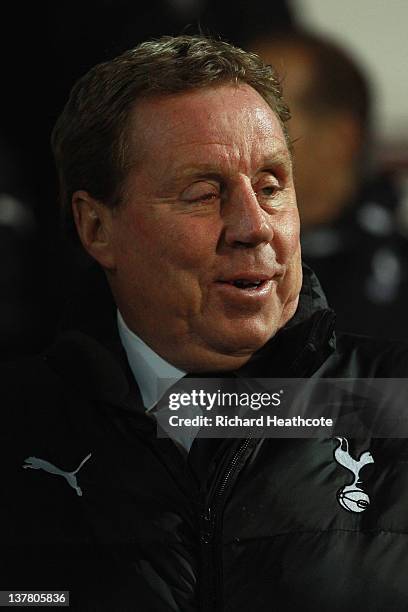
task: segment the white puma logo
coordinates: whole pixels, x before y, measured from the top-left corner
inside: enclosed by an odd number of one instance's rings
[[[360,471],[366,465],[374,463],[374,459],[369,451],[364,451],[357,460],[350,456],[348,441],[346,438],[338,437],[340,443],[334,452],[334,457],[339,464],[352,472],[354,478],[352,483],[344,486],[338,491],[337,496],[340,505],[345,509],[352,512],[363,512],[369,505],[370,501],[369,497],[362,489],[360,485],[362,484],[359,478]]]
[[[81,462],[78,467],[74,471],[70,472],[64,471],[45,460],[35,457],[29,457],[25,459],[25,463],[22,467],[25,469],[29,468],[36,469],[41,469],[49,473],[59,475],[64,477],[70,486],[76,490],[78,496],[82,496],[82,490],[78,485],[76,475],[81,468],[90,457],[92,453],[89,453]]]

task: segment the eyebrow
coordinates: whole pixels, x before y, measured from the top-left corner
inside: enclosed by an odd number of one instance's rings
[[[198,162],[196,163],[191,163],[183,164],[179,166],[175,165],[174,170],[178,175],[178,179],[187,177],[208,178],[217,180],[225,175],[212,163]],[[274,154],[265,156],[257,171],[274,167],[275,166],[281,167],[290,166],[291,162],[291,157],[289,151],[282,150]]]
[[[223,175],[219,172],[214,172],[214,168],[215,167],[211,166],[212,171],[208,171],[204,168],[196,168],[188,166],[185,171],[170,179],[165,181],[161,184],[161,189],[166,190],[171,190],[180,186],[186,179],[191,180],[211,180],[216,182],[221,183],[224,179]]]
[[[170,191],[180,186],[180,184],[187,180],[212,180],[221,183],[225,181],[225,173],[220,171],[218,167],[211,162],[191,162],[178,165],[176,160],[171,169],[173,177],[168,180],[161,183],[161,190]],[[264,156],[262,163],[258,167],[257,172],[267,171],[275,168],[281,172],[289,172],[292,161],[290,154],[287,148],[280,147],[277,151],[270,152]]]
[[[197,176],[198,177],[202,177],[204,176],[214,178],[219,178],[222,173],[217,169],[213,163],[199,163],[193,163],[183,164],[179,166],[175,163],[174,171],[178,176],[180,178]]]

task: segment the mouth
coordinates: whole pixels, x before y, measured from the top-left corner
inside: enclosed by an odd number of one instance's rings
[[[220,280],[216,282],[224,284],[230,285],[238,289],[246,291],[251,290],[257,290],[263,286],[267,283],[267,279],[254,279],[238,278],[240,279],[228,280]]]
[[[225,300],[238,304],[260,304],[269,301],[276,288],[278,279],[276,275],[268,275],[260,273],[247,272],[243,272],[230,277],[222,277],[217,280],[215,284]]]
[[[230,286],[244,292],[253,291],[258,291],[265,288],[266,286],[270,284],[274,277],[273,275],[251,272],[244,272],[233,275],[230,278],[226,277],[218,279],[217,282],[223,285]]]

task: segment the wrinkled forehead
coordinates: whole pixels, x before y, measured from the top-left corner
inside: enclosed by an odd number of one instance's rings
[[[176,94],[150,97],[137,102],[134,107],[130,124],[131,138],[135,149],[145,155],[162,153],[163,147],[172,148],[216,145],[231,146],[243,152],[250,147],[276,149],[287,151],[286,141],[279,119],[261,95],[248,85],[225,84]]]

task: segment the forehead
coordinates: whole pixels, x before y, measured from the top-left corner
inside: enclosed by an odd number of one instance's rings
[[[153,156],[157,161],[163,154],[182,163],[184,157],[192,160],[205,158],[207,153],[210,158],[216,151],[232,160],[236,158],[243,159],[249,156],[278,156],[289,157],[286,141],[278,118],[263,98],[251,87],[245,84],[239,85],[225,84],[172,95],[163,95],[139,101],[134,107],[131,125],[133,145],[142,155],[142,159]]]

